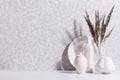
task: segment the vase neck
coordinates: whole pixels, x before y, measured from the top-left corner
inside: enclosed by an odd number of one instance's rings
[[[87,44],[91,44],[92,43],[92,39],[89,35],[88,37]]]

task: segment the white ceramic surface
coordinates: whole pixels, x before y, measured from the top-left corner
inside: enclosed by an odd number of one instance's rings
[[[82,36],[75,38],[71,43],[68,49],[68,58],[72,65],[75,66],[74,63],[74,61],[77,54],[78,56],[80,52],[83,52],[83,46],[85,42],[86,44],[87,40],[87,36]]]
[[[103,56],[103,58],[102,56],[96,65],[95,70],[101,73],[112,73],[115,69],[115,65],[111,57],[107,57]]]
[[[84,45],[84,51],[83,49],[84,54],[86,57],[88,62],[87,71],[88,72],[93,72],[93,70],[95,66],[95,54],[96,54],[94,50],[94,46],[92,41],[93,41],[92,37],[88,36],[87,38],[88,38],[87,42],[88,40],[87,44]]]
[[[83,52],[80,52],[80,55],[76,55],[76,59],[75,57],[74,64],[76,69],[78,73],[85,73],[87,70],[87,63],[88,65],[86,57],[81,53]]]

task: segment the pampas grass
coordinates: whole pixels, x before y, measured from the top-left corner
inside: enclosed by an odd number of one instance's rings
[[[100,18],[99,11],[95,11],[95,24],[93,24],[89,17],[88,13],[86,12],[88,11],[85,12],[86,14],[84,17],[88,25],[89,29],[90,32],[96,45],[99,49],[99,53],[100,55],[101,44],[106,41],[106,40],[110,35],[113,30],[113,27],[108,33],[107,35],[106,32],[106,31],[108,27],[108,25],[110,21],[112,14],[112,13],[114,9],[114,5],[107,16],[104,15],[102,18]]]

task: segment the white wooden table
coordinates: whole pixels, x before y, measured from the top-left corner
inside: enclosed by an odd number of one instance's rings
[[[93,74],[89,73],[81,74],[77,74],[76,72],[70,71],[0,71],[0,80],[120,80],[120,72],[115,72],[111,74],[103,74],[105,75],[101,74]]]

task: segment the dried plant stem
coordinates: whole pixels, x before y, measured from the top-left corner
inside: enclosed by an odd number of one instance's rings
[[[84,17],[88,25],[89,29],[90,32],[93,38],[95,43],[98,48],[99,52],[99,56],[101,53],[101,48],[102,44],[106,39],[107,38],[108,38],[113,30],[113,28],[111,29],[107,35],[106,36],[106,31],[111,18],[114,7],[114,5],[107,16],[106,18],[104,14],[103,18],[104,19],[100,18],[99,13],[99,11],[95,11],[95,26],[90,19],[88,14],[86,10],[86,15]]]
[[[102,44],[99,44],[98,48],[98,52],[99,56],[101,56],[101,52]]]

